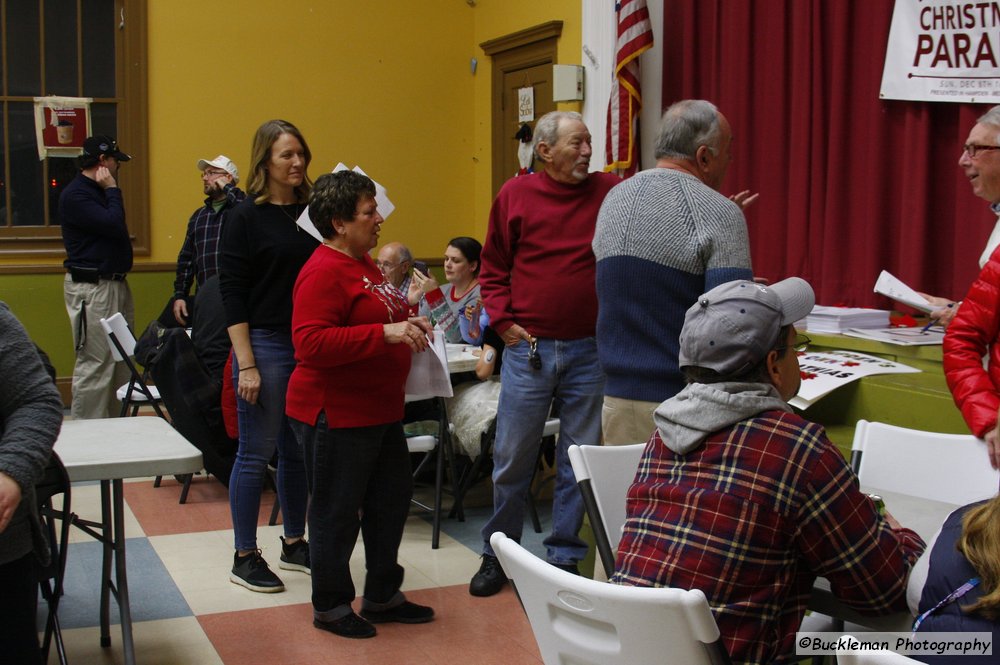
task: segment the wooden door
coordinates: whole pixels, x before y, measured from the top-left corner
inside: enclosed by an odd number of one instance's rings
[[[494,174],[494,196],[502,183],[516,174],[520,167],[518,152],[520,142],[515,136],[523,123],[519,120],[518,91],[525,87],[532,87],[534,92],[534,120],[527,123],[533,130],[537,119],[556,108],[552,92],[552,62],[545,63],[504,72],[501,94],[503,107],[501,125],[502,131],[497,133],[501,144],[493,148],[501,152],[502,162],[494,164],[501,171]]]
[[[515,137],[522,123],[518,119],[518,89],[528,86],[534,87],[535,120],[528,123],[533,129],[536,120],[546,113],[556,109],[552,93],[552,66],[556,61],[556,42],[562,27],[562,21],[553,21],[483,43],[484,52],[493,58],[492,102],[492,180],[494,197],[505,181],[516,174],[520,166],[517,154],[519,142]]]

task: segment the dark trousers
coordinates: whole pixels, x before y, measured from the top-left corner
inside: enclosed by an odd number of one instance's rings
[[[7,663],[37,664],[41,662],[41,656],[36,625],[36,614],[38,593],[37,570],[34,554],[30,553],[20,559],[4,564],[0,564],[0,587],[3,591],[0,603],[0,661]]]
[[[325,414],[321,414],[315,427],[291,419],[292,427],[303,448],[311,497],[308,515],[313,610],[329,620],[351,612],[350,605],[356,594],[350,571],[350,560],[360,529],[365,547],[366,562],[365,600],[376,604],[389,603],[396,597],[403,580],[404,570],[396,561],[412,493],[409,454],[400,422],[366,427],[328,429]]]

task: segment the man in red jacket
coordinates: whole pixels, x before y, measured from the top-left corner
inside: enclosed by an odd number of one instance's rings
[[[977,124],[971,130],[961,153],[958,164],[970,182],[975,195],[989,202],[994,213],[1000,216],[1000,153],[996,142],[1000,131],[1000,106],[995,106],[977,120]],[[947,327],[956,315],[960,303],[947,298],[922,294],[937,309],[931,312],[931,317],[937,320],[940,325]],[[998,218],[979,259],[979,268],[984,268],[993,252],[1000,244],[1000,220]]]
[[[481,293],[493,327],[505,341],[494,451],[494,513],[483,529],[484,551],[482,565],[470,583],[470,594],[482,597],[496,594],[507,580],[489,544],[490,535],[497,530],[518,541],[522,532],[527,497],[543,429],[553,403],[558,404],[560,420],[551,534],[545,541],[548,562],[576,573],[577,563],[586,555],[587,545],[578,536],[584,508],[567,456],[568,445],[599,444],[604,376],[598,362],[595,337],[597,310],[594,255],[591,247],[598,211],[607,192],[620,181],[615,175],[589,172],[591,136],[579,113],[555,112],[544,115],[535,126],[535,152],[544,170],[509,180],[501,189],[491,209],[489,227],[482,254]]]
[[[1000,401],[1000,260],[997,249],[1000,238],[1000,222],[997,223],[980,263],[983,269],[959,307],[954,303],[948,307],[955,312],[946,334],[943,348],[946,379],[955,401],[972,433],[986,440],[990,462],[994,468],[1000,467],[1000,435],[997,424]],[[1000,215],[1000,106],[995,106],[980,118],[970,132],[958,164],[970,181],[974,194],[990,202],[994,212]],[[988,355],[988,364],[984,369],[983,358]]]

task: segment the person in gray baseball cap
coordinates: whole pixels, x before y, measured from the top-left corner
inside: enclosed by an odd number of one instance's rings
[[[909,570],[926,545],[915,532],[901,527],[890,514],[880,515],[873,501],[859,490],[858,479],[822,427],[797,415],[787,403],[801,385],[797,350],[809,342],[793,328],[814,307],[814,292],[806,281],[794,276],[767,287],[750,281],[731,281],[706,292],[687,310],[680,336],[679,364],[689,384],[678,394],[662,403],[653,414],[656,428],[645,449],[627,501],[626,519],[612,582],[627,585],[704,590],[733,663],[785,662],[794,658],[795,642],[815,578],[825,576],[838,599],[862,613],[883,614],[906,609],[905,592]]]

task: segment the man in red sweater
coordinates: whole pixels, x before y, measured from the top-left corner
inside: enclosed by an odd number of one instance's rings
[[[493,596],[507,581],[488,540],[496,530],[518,541],[522,533],[527,497],[544,425],[554,402],[558,407],[560,419],[551,533],[545,541],[548,562],[575,573],[588,547],[578,536],[584,508],[566,452],[570,444],[599,445],[604,377],[598,362],[595,338],[597,307],[594,254],[591,247],[598,211],[607,192],[620,181],[615,175],[589,172],[591,136],[579,113],[555,112],[543,116],[535,126],[535,152],[544,170],[509,180],[501,189],[491,209],[488,232],[482,253],[481,293],[493,327],[505,340],[494,452],[494,513],[483,529],[484,550],[482,564],[469,585],[472,596]]]

